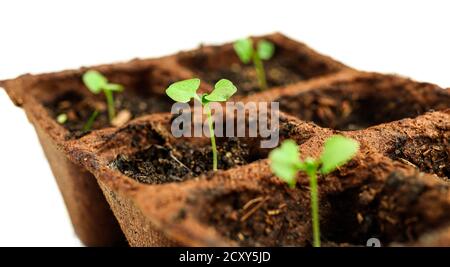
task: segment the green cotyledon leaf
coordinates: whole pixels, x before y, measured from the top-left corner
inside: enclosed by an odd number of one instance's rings
[[[272,172],[278,177],[287,183],[291,188],[295,187],[296,181],[296,175],[301,166],[300,155],[298,147],[294,140],[287,140],[282,143],[280,147],[275,149],[271,151],[269,155],[270,165]]]
[[[115,92],[121,92],[125,89],[124,88],[121,84],[109,83],[107,84],[106,84],[104,89],[109,90]]]
[[[100,93],[105,87],[108,83],[108,79],[99,72],[95,70],[90,70],[86,72],[83,75],[82,79],[87,88],[93,93],[96,94]]]
[[[204,96],[203,98],[210,102],[220,102],[227,101],[237,90],[236,86],[230,81],[226,79],[221,79],[216,83],[213,91],[209,94]]]
[[[196,91],[197,91],[200,85],[200,79],[196,78],[192,78],[194,79],[190,79],[176,82],[172,84],[166,89],[166,93],[169,97],[175,101],[185,103],[189,102],[192,98],[198,98]]]
[[[359,144],[356,140],[339,135],[334,135],[326,140],[324,145],[324,149],[321,155],[320,160],[322,164],[321,171],[323,174],[327,174],[333,171],[338,167],[343,165],[353,158],[354,155],[358,152],[359,148]]]
[[[262,40],[258,42],[257,48],[257,52],[260,58],[264,60],[268,60],[269,59],[273,56],[275,49],[275,48],[274,44],[270,42],[265,40]]]
[[[249,38],[244,38],[246,39],[241,39],[236,41],[233,45],[235,51],[241,61],[245,64],[249,63],[252,57],[254,51],[253,47],[253,43],[251,39]]]

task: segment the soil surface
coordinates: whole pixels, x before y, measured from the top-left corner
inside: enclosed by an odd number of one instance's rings
[[[214,85],[218,80],[224,78],[228,79],[237,85],[238,88],[237,95],[242,95],[244,96],[252,93],[261,91],[254,66],[251,64],[245,65],[234,63],[230,67],[217,70],[213,70],[203,71],[197,70],[200,76],[207,82]],[[266,73],[266,78],[268,87],[277,87],[295,83],[304,79],[304,77],[290,68],[286,67],[286,63],[282,62],[287,60],[275,58],[275,59],[263,62]]]
[[[116,131],[112,135],[104,138],[110,148],[122,145],[123,141],[136,152],[119,154],[111,164],[112,167],[116,168],[124,174],[143,183],[156,184],[182,181],[199,176],[212,170],[212,153],[209,138],[197,139],[198,138],[174,141],[172,136],[166,127],[161,127],[165,130],[158,130],[158,126],[142,123],[132,123]],[[239,138],[216,137],[216,141],[218,153],[218,169],[225,170],[238,166],[242,166],[267,157],[271,149],[260,147],[262,138],[245,137]],[[311,123],[303,123],[299,124],[291,118],[280,115],[279,136],[281,140],[295,136],[296,143],[301,144],[313,136],[321,128]],[[177,116],[172,115],[170,121]]]
[[[111,127],[109,120],[106,103],[103,97],[86,97],[74,91],[69,91],[52,100],[54,101],[44,104],[48,109],[51,116],[56,119],[59,114],[67,114],[68,119],[64,126],[69,132],[67,139],[78,138],[88,133],[82,130],[86,123],[95,110],[100,111],[92,127],[93,130]],[[122,111],[127,111],[131,113],[131,119],[147,114],[159,112],[165,112],[170,111],[171,103],[166,96],[161,96],[143,97],[139,95],[122,93],[124,94],[114,94],[116,112],[116,116]]]
[[[293,95],[282,96],[277,99],[280,103],[280,110],[304,120],[314,122],[320,126],[340,130],[358,130],[379,124],[407,118],[413,118],[429,111],[450,108],[450,95],[440,88],[430,84],[412,82],[406,79],[390,76],[376,77],[357,79],[350,82],[341,82],[319,87]]]
[[[155,144],[146,149],[129,156],[120,154],[112,164],[114,166],[124,174],[140,182],[150,184],[159,184],[173,182],[178,182],[195,177],[212,170],[212,154],[210,145],[201,147],[186,143],[181,143],[171,147],[163,146]],[[217,138],[218,162],[218,169],[225,170],[237,166],[247,164],[258,159],[251,155],[249,148],[246,144],[241,143],[238,138]]]
[[[283,186],[277,186],[276,184],[264,182],[264,190],[260,191],[247,190],[243,189],[239,190],[228,191],[224,189],[216,189],[201,192],[206,198],[209,205],[204,205],[200,214],[200,219],[213,226],[220,234],[229,239],[236,241],[243,246],[293,246],[308,243],[306,233],[309,227],[309,202],[302,192],[290,190]]]
[[[413,139],[399,138],[395,144],[395,149],[390,153],[390,157],[404,163],[416,168],[424,172],[434,174],[450,182],[450,136],[444,134],[433,139],[425,136],[419,136]]]
[[[372,170],[363,169],[351,165],[349,169],[344,168],[333,175],[338,179],[319,177],[321,196],[320,200],[321,234],[322,246],[365,246],[368,239],[373,237],[379,239],[383,245],[405,242],[415,242],[423,234],[448,224],[450,217],[447,213],[450,209],[448,198],[450,190],[450,184],[428,176],[424,180],[424,174],[417,172],[405,173],[385,158],[376,157],[369,165],[376,164]],[[192,205],[200,207],[199,216],[202,221],[214,227],[220,234],[242,246],[312,246],[309,187],[306,183],[298,184],[296,189],[290,189],[269,177],[257,182],[262,186],[257,189],[225,189],[221,187],[200,192],[198,198],[193,198]],[[352,183],[342,184],[339,179],[350,179]]]

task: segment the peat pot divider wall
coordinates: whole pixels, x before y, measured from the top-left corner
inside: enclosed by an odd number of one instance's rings
[[[161,232],[149,221],[147,217],[143,215],[140,209],[136,207],[136,206],[131,198],[121,196],[121,193],[112,191],[106,184],[99,180],[100,187],[116,217],[130,246],[134,247],[153,246],[163,247],[172,246],[178,246],[178,243],[174,242]]]
[[[334,75],[342,71],[357,71],[330,57],[320,54],[301,42],[295,41],[279,33],[272,34],[252,38],[255,43],[262,39],[270,41],[275,45],[275,52],[272,58],[264,62],[266,71],[266,75],[269,89],[277,87],[283,87],[292,84],[296,84],[320,78]],[[226,78],[234,82],[236,86],[240,89],[234,97],[236,99],[249,94],[260,92],[260,89],[256,81],[253,64],[244,64],[240,61],[233,48],[232,42],[220,45],[202,45],[197,49],[178,53],[176,57],[178,65],[182,68],[191,72],[193,76],[199,78],[211,87],[217,81],[222,78]]]
[[[33,113],[28,111],[25,104],[25,110],[37,133],[37,135],[50,166],[65,203],[76,234],[86,246],[121,246],[126,245],[124,236],[117,222],[98,185],[96,178],[88,171],[83,167],[70,161],[67,157],[65,153],[58,149],[57,144],[44,130],[41,125],[37,123]]]

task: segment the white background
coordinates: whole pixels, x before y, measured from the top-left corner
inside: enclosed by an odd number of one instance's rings
[[[443,1],[335,1],[313,1],[305,2],[296,0],[258,1],[245,0],[201,1],[111,1],[34,1],[0,0],[0,79],[11,78],[26,72],[37,73],[95,64],[126,60],[136,57],[151,57],[160,56],[195,47],[200,43],[218,43],[242,37],[279,31],[345,63],[359,69],[383,72],[395,72],[418,80],[431,82],[450,88],[450,11],[450,5]],[[60,195],[33,129],[20,109],[13,106],[4,91],[0,91],[0,246],[77,246],[81,245],[74,234]]]

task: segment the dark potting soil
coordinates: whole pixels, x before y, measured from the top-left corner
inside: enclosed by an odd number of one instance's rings
[[[444,109],[450,107],[450,96],[443,92],[429,90],[429,95],[422,93],[425,89],[430,89],[423,86],[415,88],[416,92],[409,91],[403,88],[388,91],[374,90],[370,87],[363,93],[353,90],[356,83],[343,86],[339,84],[303,92],[296,95],[288,96],[283,96],[276,100],[280,102],[280,110],[306,121],[311,121],[320,126],[343,131],[358,130],[367,128],[376,125],[406,118],[413,118],[430,111]],[[430,100],[433,96],[436,100]]]
[[[337,180],[330,180],[320,185],[319,189],[323,195],[320,199],[321,234],[322,246],[365,246],[368,238],[377,238],[385,245],[394,242],[414,242],[423,233],[446,224],[450,216],[443,211],[438,213],[439,217],[426,217],[427,209],[437,205],[434,200],[440,201],[443,210],[450,208],[444,196],[449,189],[446,185],[431,186],[421,180],[419,172],[411,176],[405,176],[387,165],[383,168],[392,169],[387,177],[372,177],[376,172],[368,175],[369,180],[355,178],[354,183],[341,189]],[[201,207],[197,211],[202,221],[214,227],[220,234],[242,246],[312,246],[309,191],[307,185],[299,185],[293,190],[275,183],[261,180],[262,186],[254,190],[243,187],[239,189],[225,189],[220,187],[200,192],[198,198],[191,198],[191,207]],[[357,176],[363,175],[358,170],[351,174]],[[442,195],[441,199],[436,200],[438,195]],[[423,217],[423,222],[417,219]],[[207,203],[202,205],[198,201]]]
[[[228,67],[215,70],[209,70],[197,69],[195,70],[203,80],[211,84],[215,84],[220,79],[225,78],[233,82],[238,88],[237,95],[245,96],[255,92],[261,91],[258,81],[255,69],[252,63],[245,65],[239,63],[235,63]],[[266,74],[266,78],[268,87],[276,87],[291,84],[306,79],[302,75],[287,66],[292,63],[288,58],[276,57],[274,58],[263,62]]]
[[[422,175],[418,172],[412,176],[402,174],[394,171],[381,183],[374,180],[370,183],[355,187],[349,188],[338,194],[330,196],[326,200],[329,204],[329,214],[323,224],[322,230],[325,238],[337,243],[344,243],[364,246],[369,238],[378,238],[383,246],[389,244],[399,242],[415,242],[422,234],[436,229],[447,224],[450,217],[448,214],[449,206],[446,198],[449,188],[446,183],[432,186],[418,177]],[[433,210],[435,214],[430,216],[429,210]]]
[[[273,184],[268,184],[264,187],[264,191],[255,191],[242,189],[242,191],[220,192],[221,188],[202,192],[204,198],[208,199],[209,205],[202,206],[201,219],[209,224],[214,226],[217,231],[225,237],[229,239],[237,242],[242,246],[294,246],[307,244],[308,235],[305,235],[309,228],[310,222],[309,202],[304,200],[306,199],[301,192],[289,190],[285,187],[280,187]]]
[[[391,158],[414,167],[424,172],[437,175],[437,176],[450,182],[450,140],[448,136],[436,136],[437,138],[419,137],[411,139],[403,138],[398,138],[395,144],[395,148],[389,155]]]
[[[108,116],[106,101],[102,97],[86,97],[74,91],[68,91],[50,102],[45,104],[49,111],[50,115],[56,119],[59,114],[67,114],[68,120],[64,123],[64,127],[69,130],[68,139],[74,138],[78,138],[86,134],[83,130],[86,123],[95,110],[100,111],[91,129],[93,130],[111,127]],[[139,95],[129,94],[124,93],[114,95],[116,115],[121,111],[125,110],[131,113],[131,119],[142,115],[159,112],[165,112],[170,111],[171,103],[166,96],[159,96],[143,97]]]
[[[288,96],[277,99],[280,103],[280,110],[294,115],[300,118],[300,119],[313,122],[320,126],[340,130],[357,130],[366,128],[371,125],[377,124],[367,117],[373,114],[369,106],[362,107],[361,103],[351,98],[351,93],[347,95],[342,95],[341,93],[329,94],[320,90],[313,90],[313,91],[301,93],[295,96]],[[366,109],[364,112],[361,110]]]
[[[181,143],[172,148],[158,145],[152,145],[146,149],[129,156],[120,154],[112,164],[120,171],[126,175],[135,179],[140,182],[150,184],[159,184],[173,182],[177,182],[196,177],[202,174],[212,170],[212,153],[209,145],[201,147],[195,146],[188,143]],[[225,170],[237,166],[247,164],[257,159],[252,156],[247,145],[242,143],[236,138],[221,138],[217,140],[218,160],[218,169]]]

